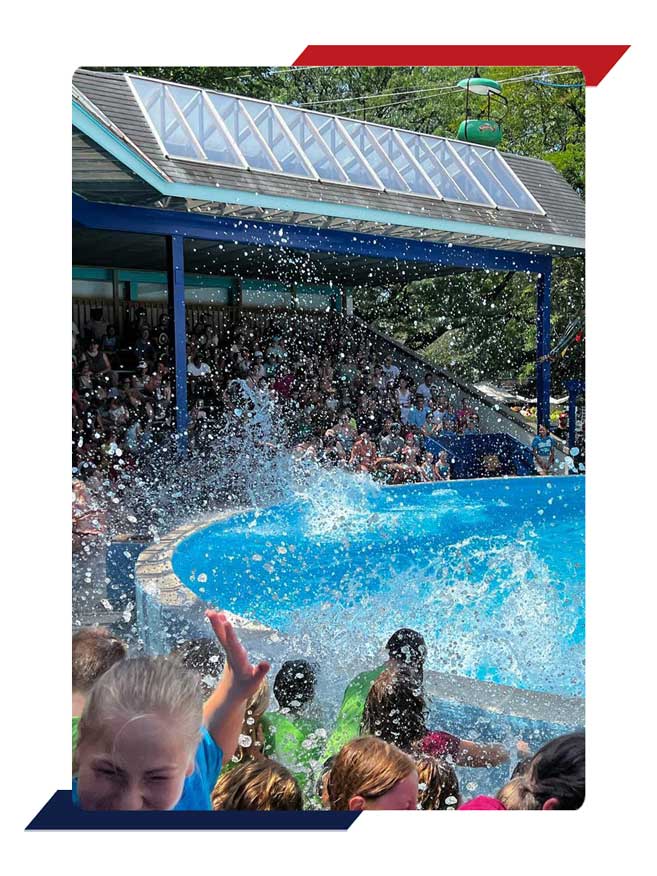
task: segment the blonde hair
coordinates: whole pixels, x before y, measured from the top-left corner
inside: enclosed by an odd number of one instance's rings
[[[156,714],[172,720],[178,724],[181,735],[187,740],[190,750],[199,743],[202,720],[202,695],[194,673],[184,668],[178,660],[165,657],[150,658],[141,657],[122,660],[113,666],[99,678],[93,686],[85,704],[78,727],[78,750],[85,741],[102,733],[108,720],[122,718],[127,722],[143,716]]]
[[[240,744],[232,759],[236,764],[251,760],[261,752],[263,735],[260,722],[270,703],[270,691],[268,682],[265,677],[257,690],[248,701],[246,705],[245,714],[240,734],[241,737],[249,737],[250,743],[246,746]]]
[[[394,786],[412,773],[416,768],[412,758],[393,745],[375,736],[364,736],[349,742],[341,749],[331,767],[327,784],[327,789],[331,810],[348,810],[350,799],[356,796],[374,799],[388,793]]]
[[[501,788],[497,795],[497,800],[502,803],[507,810],[539,810],[543,807],[533,794],[524,775],[518,775],[510,780],[506,785]]]
[[[296,779],[284,766],[272,760],[263,759],[255,761],[248,761],[221,775],[212,793],[213,810],[243,810],[282,811],[303,810],[302,792]]]
[[[458,781],[454,767],[437,758],[426,755],[416,759],[419,783],[419,805],[421,810],[437,810],[456,809],[460,802],[460,793]]]

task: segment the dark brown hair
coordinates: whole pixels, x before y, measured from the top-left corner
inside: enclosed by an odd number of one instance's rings
[[[422,635],[416,631],[409,628],[400,628],[391,636],[386,644],[386,649],[391,659],[404,664],[409,664],[421,669],[426,659],[427,653],[426,643]]]
[[[415,771],[415,764],[410,757],[395,746],[373,736],[364,736],[351,741],[341,749],[331,767],[327,784],[327,789],[331,810],[348,810],[350,800],[357,795],[367,799],[374,799],[382,796],[392,790],[394,786]]]
[[[545,744],[531,759],[529,765],[524,774],[516,775],[498,794],[498,798],[509,809],[529,809],[540,810],[549,798],[555,798],[558,802],[554,809],[571,810],[577,809],[584,803],[585,791],[585,736],[583,732],[576,732],[558,737]]]
[[[277,762],[267,758],[243,763],[221,775],[212,793],[213,809],[220,810],[290,811],[303,809],[303,798],[298,782],[289,770]]]
[[[313,699],[315,693],[316,679],[315,671],[310,663],[305,660],[290,660],[283,663],[274,680],[273,691],[280,708],[296,712]]]
[[[207,699],[212,693],[217,684],[225,663],[225,656],[223,651],[216,641],[204,637],[187,640],[176,645],[172,653],[182,664],[186,668],[196,673],[201,687],[203,698]]]
[[[375,735],[405,751],[410,753],[414,746],[427,734],[426,721],[427,708],[423,691],[421,674],[411,666],[395,666],[384,670],[372,685],[366,700],[361,723],[361,733]]]
[[[117,638],[113,637],[107,629],[100,627],[95,628],[84,628],[75,633],[72,638],[72,690],[87,694],[96,680],[115,664],[127,656],[127,649],[124,643]]]

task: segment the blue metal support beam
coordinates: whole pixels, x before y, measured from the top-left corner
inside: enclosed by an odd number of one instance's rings
[[[100,230],[159,235],[179,235],[183,238],[300,250],[311,252],[330,252],[335,254],[428,263],[439,266],[469,268],[474,270],[542,272],[549,270],[550,258],[544,255],[428,242],[409,239],[362,234],[333,230],[205,215],[186,212],[97,203],[73,195],[73,223],[81,226]]]
[[[187,429],[188,425],[187,390],[186,322],[185,303],[183,238],[179,235],[167,235],[166,241],[167,279],[170,326],[173,355],[174,378],[173,385],[173,396],[175,415],[176,438],[179,452],[184,453],[187,448]]]
[[[547,265],[538,276],[536,284],[537,298],[536,327],[537,360],[536,369],[537,399],[537,424],[544,424],[549,430],[550,416],[550,389],[551,365],[548,357],[551,347],[551,277],[552,271],[551,258]]]

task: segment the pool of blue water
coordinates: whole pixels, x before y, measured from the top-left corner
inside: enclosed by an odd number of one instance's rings
[[[296,650],[349,673],[380,655],[382,643],[397,627],[410,626],[423,632],[429,647],[429,668],[531,690],[574,696],[584,695],[584,477],[520,478],[379,487],[368,479],[335,473],[316,480],[279,506],[242,513],[198,530],[180,543],[173,556],[173,570],[188,587],[209,603],[266,625],[296,641]]]

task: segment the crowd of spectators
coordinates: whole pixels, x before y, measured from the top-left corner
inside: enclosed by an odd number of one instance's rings
[[[579,809],[586,789],[584,734],[576,731],[549,741],[533,753],[522,739],[511,752],[502,744],[470,741],[429,725],[423,673],[427,650],[423,637],[413,629],[398,629],[385,644],[388,658],[383,665],[359,674],[347,687],[337,717],[324,721],[317,718],[316,697],[318,667],[299,659],[285,661],[274,678],[272,694],[267,678],[271,666],[264,660],[253,666],[226,616],[213,610],[206,613],[217,639],[199,639],[179,643],[174,654],[160,658],[129,657],[125,645],[102,628],[82,629],[73,636],[73,801],[85,810],[358,810]],[[507,779],[494,797],[482,796],[463,802],[458,773],[460,766],[485,769],[507,764]]]
[[[264,334],[242,329],[223,342],[203,313],[187,333],[189,440],[192,451],[203,449],[218,420],[250,421],[264,442],[270,438],[273,419],[285,424],[276,438],[298,455],[372,475],[393,483],[450,479],[451,467],[447,452],[435,458],[424,446],[426,438],[480,432],[477,407],[465,400],[455,405],[436,375],[429,370],[417,384],[390,353],[377,354],[368,335],[355,324],[337,315],[323,315],[322,321],[293,320]],[[174,426],[169,320],[163,314],[154,329],[148,325],[146,311],[138,309],[122,337],[96,313],[81,329],[73,326],[73,469],[84,479],[133,465],[170,436]]]

